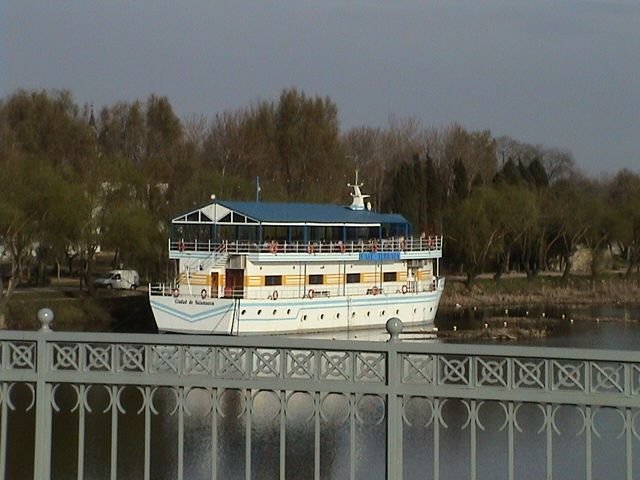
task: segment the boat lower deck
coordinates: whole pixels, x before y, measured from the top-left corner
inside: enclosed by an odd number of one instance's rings
[[[169,295],[150,295],[150,302],[159,330],[173,332],[227,334],[290,333],[332,331],[356,328],[367,328],[384,325],[389,318],[398,317],[408,324],[428,324],[434,320],[444,283],[441,279],[437,289],[429,292],[327,297],[318,296],[293,299],[275,298],[251,299],[229,298],[210,298],[204,299],[197,295],[183,295],[176,297]]]

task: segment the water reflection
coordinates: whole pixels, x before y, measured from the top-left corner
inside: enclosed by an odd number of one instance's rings
[[[110,479],[115,471],[115,478],[131,480],[143,478],[147,456],[151,479],[176,479],[181,468],[184,477],[191,479],[280,478],[280,458],[283,454],[286,478],[303,480],[315,477],[316,469],[322,479],[350,478],[352,469],[356,478],[385,479],[386,408],[383,399],[376,395],[325,394],[291,391],[283,392],[237,389],[189,389],[92,386],[89,390],[61,384],[56,390],[52,419],[51,468],[53,479]],[[33,457],[33,437],[28,436],[21,446],[26,461],[11,460],[8,478],[29,478],[28,466]],[[28,427],[29,419],[14,417]],[[24,410],[27,404],[26,400],[19,402]],[[112,447],[116,458],[111,457]],[[120,398],[115,404],[110,400]],[[319,454],[316,464],[316,448]]]

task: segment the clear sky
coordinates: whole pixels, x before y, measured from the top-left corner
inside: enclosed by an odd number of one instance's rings
[[[6,0],[0,3],[0,93],[3,97],[18,89],[70,89],[78,103],[93,103],[97,108],[121,100],[145,99],[151,94],[167,95],[179,115],[202,114],[209,117],[224,110],[242,107],[255,100],[276,99],[283,88],[296,87],[311,95],[329,96],[338,106],[343,131],[358,125],[385,126],[390,116],[418,118],[425,127],[441,127],[455,121],[472,130],[490,129],[495,136],[508,135],[522,141],[571,150],[579,167],[591,175],[628,168],[640,173],[640,0],[112,0]]]

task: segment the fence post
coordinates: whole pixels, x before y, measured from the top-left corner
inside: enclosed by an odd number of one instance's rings
[[[387,480],[402,479],[403,456],[402,445],[402,410],[401,399],[398,392],[400,383],[401,373],[401,368],[399,355],[397,349],[400,340],[399,336],[402,331],[403,326],[401,320],[395,317],[389,319],[386,324],[386,329],[390,336],[389,343],[387,363],[387,385],[388,389],[387,402],[388,406],[387,411],[387,436],[386,447],[387,453],[386,476]]]
[[[41,326],[38,333],[36,359],[36,384],[34,393],[36,397],[35,424],[34,472],[34,480],[50,479],[51,437],[51,422],[50,385],[46,382],[47,364],[47,336],[51,331],[50,324],[54,318],[53,310],[47,308],[39,309],[37,316]]]

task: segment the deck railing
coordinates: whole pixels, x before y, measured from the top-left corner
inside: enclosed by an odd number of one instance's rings
[[[640,473],[640,355],[636,352],[443,344],[400,340],[401,322],[392,318],[387,324],[389,342],[335,341],[274,336],[234,337],[53,332],[49,327],[53,312],[44,309],[39,315],[43,328],[37,332],[0,331],[0,479],[104,478],[108,479],[332,478],[534,479],[635,479]]]
[[[299,242],[273,241],[258,243],[247,241],[225,241],[221,242],[201,241],[189,241],[170,239],[168,247],[170,252],[202,252],[240,254],[256,253],[287,254],[365,253],[370,252],[401,252],[436,251],[442,249],[442,236],[437,236],[381,239],[375,239],[345,242],[338,241],[330,242]]]
[[[182,289],[179,283],[153,283],[148,285],[150,296],[177,296],[197,299],[208,298],[212,296],[219,298],[238,298],[256,300],[266,299],[271,300],[329,297],[358,297],[397,294],[407,295],[433,292],[444,289],[444,278],[440,277],[430,281],[394,282],[385,282],[380,286],[377,282],[339,285],[335,284],[310,284],[284,287],[280,285],[240,288],[220,288],[218,292],[212,292],[209,284],[195,284],[190,287],[187,282],[182,282]]]

